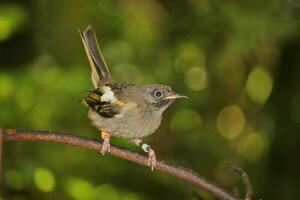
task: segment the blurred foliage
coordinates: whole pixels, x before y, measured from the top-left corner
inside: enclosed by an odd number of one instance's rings
[[[88,63],[77,29],[83,29],[90,24],[96,29],[103,51],[115,80],[140,84],[156,82],[171,85],[177,91],[190,97],[189,101],[178,101],[166,111],[162,125],[156,134],[147,139],[157,152],[158,157],[172,163],[192,168],[229,189],[238,185],[243,192],[239,178],[229,172],[229,164],[237,164],[249,172],[257,199],[299,199],[299,184],[300,100],[300,19],[300,5],[297,0],[237,1],[227,1],[189,0],[185,1],[129,0],[51,1],[39,0],[33,1],[1,0],[0,8],[0,127],[68,131],[99,139],[98,131],[90,125],[87,115],[87,109],[78,102],[92,86]],[[214,199],[209,194],[173,178],[126,161],[88,151],[55,144],[14,142],[3,144],[3,176],[0,199],[4,200],[47,199],[95,199],[126,200],[159,199]],[[113,138],[112,144],[140,151],[137,147],[121,139]]]

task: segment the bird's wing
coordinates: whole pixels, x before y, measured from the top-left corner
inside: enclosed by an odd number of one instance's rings
[[[84,104],[96,112],[101,116],[105,118],[112,118],[116,116],[118,113],[119,115],[123,106],[123,103],[117,99],[116,98],[114,93],[109,86],[103,86],[101,87],[89,92],[88,94],[82,101]]]
[[[83,32],[79,32],[85,48],[86,53],[90,63],[92,72],[91,71],[91,76],[93,83],[95,87],[96,88],[102,85],[108,84],[112,81],[109,70],[103,57],[97,40],[96,35],[92,27],[93,26],[88,26]]]

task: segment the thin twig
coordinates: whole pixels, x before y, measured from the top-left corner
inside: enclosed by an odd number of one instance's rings
[[[253,193],[253,189],[249,178],[247,174],[244,170],[239,167],[232,165],[234,166],[231,166],[232,171],[240,175],[241,177],[241,179],[244,185],[245,185],[246,191],[245,195],[244,200],[252,200]]]
[[[99,152],[102,148],[102,144],[95,140],[85,138],[80,136],[76,136],[68,133],[63,133],[44,131],[27,131],[12,129],[0,129],[0,133],[4,142],[13,141],[40,141],[51,142],[80,147],[86,149],[94,150]],[[190,183],[197,186],[202,189],[209,192],[215,196],[221,199],[228,200],[240,200],[234,196],[218,186],[213,184],[195,172],[189,169],[184,169],[180,167],[175,167],[168,164],[162,161],[158,161],[156,166],[156,170],[161,171]],[[136,153],[116,147],[111,146],[110,153],[111,155],[140,164],[141,165],[147,166],[148,158],[137,153]]]

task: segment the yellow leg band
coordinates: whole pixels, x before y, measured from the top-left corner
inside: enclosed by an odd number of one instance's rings
[[[104,131],[101,131],[101,137],[103,138],[107,138],[108,137],[109,139],[110,135],[110,134]]]

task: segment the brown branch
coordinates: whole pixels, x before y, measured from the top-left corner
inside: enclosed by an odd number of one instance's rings
[[[0,133],[4,142],[13,141],[40,141],[51,142],[74,146],[97,151],[100,151],[102,147],[102,144],[95,140],[88,139],[80,136],[76,136],[71,134],[54,132],[46,131],[26,131],[11,129],[0,129]],[[197,186],[202,189],[209,192],[215,196],[221,199],[228,200],[240,200],[234,196],[218,186],[215,185],[204,178],[195,172],[189,169],[185,169],[177,167],[172,166],[167,164],[162,161],[158,161],[156,166],[156,170],[161,171],[190,183]],[[140,164],[141,165],[147,166],[147,157],[141,155],[137,153],[122,149],[117,147],[111,146],[110,153],[111,155]]]
[[[246,191],[245,195],[244,200],[252,200],[253,193],[253,189],[249,178],[247,174],[244,170],[239,167],[232,165],[234,166],[231,166],[232,171],[236,173],[241,176],[241,179],[244,185],[245,185]]]

